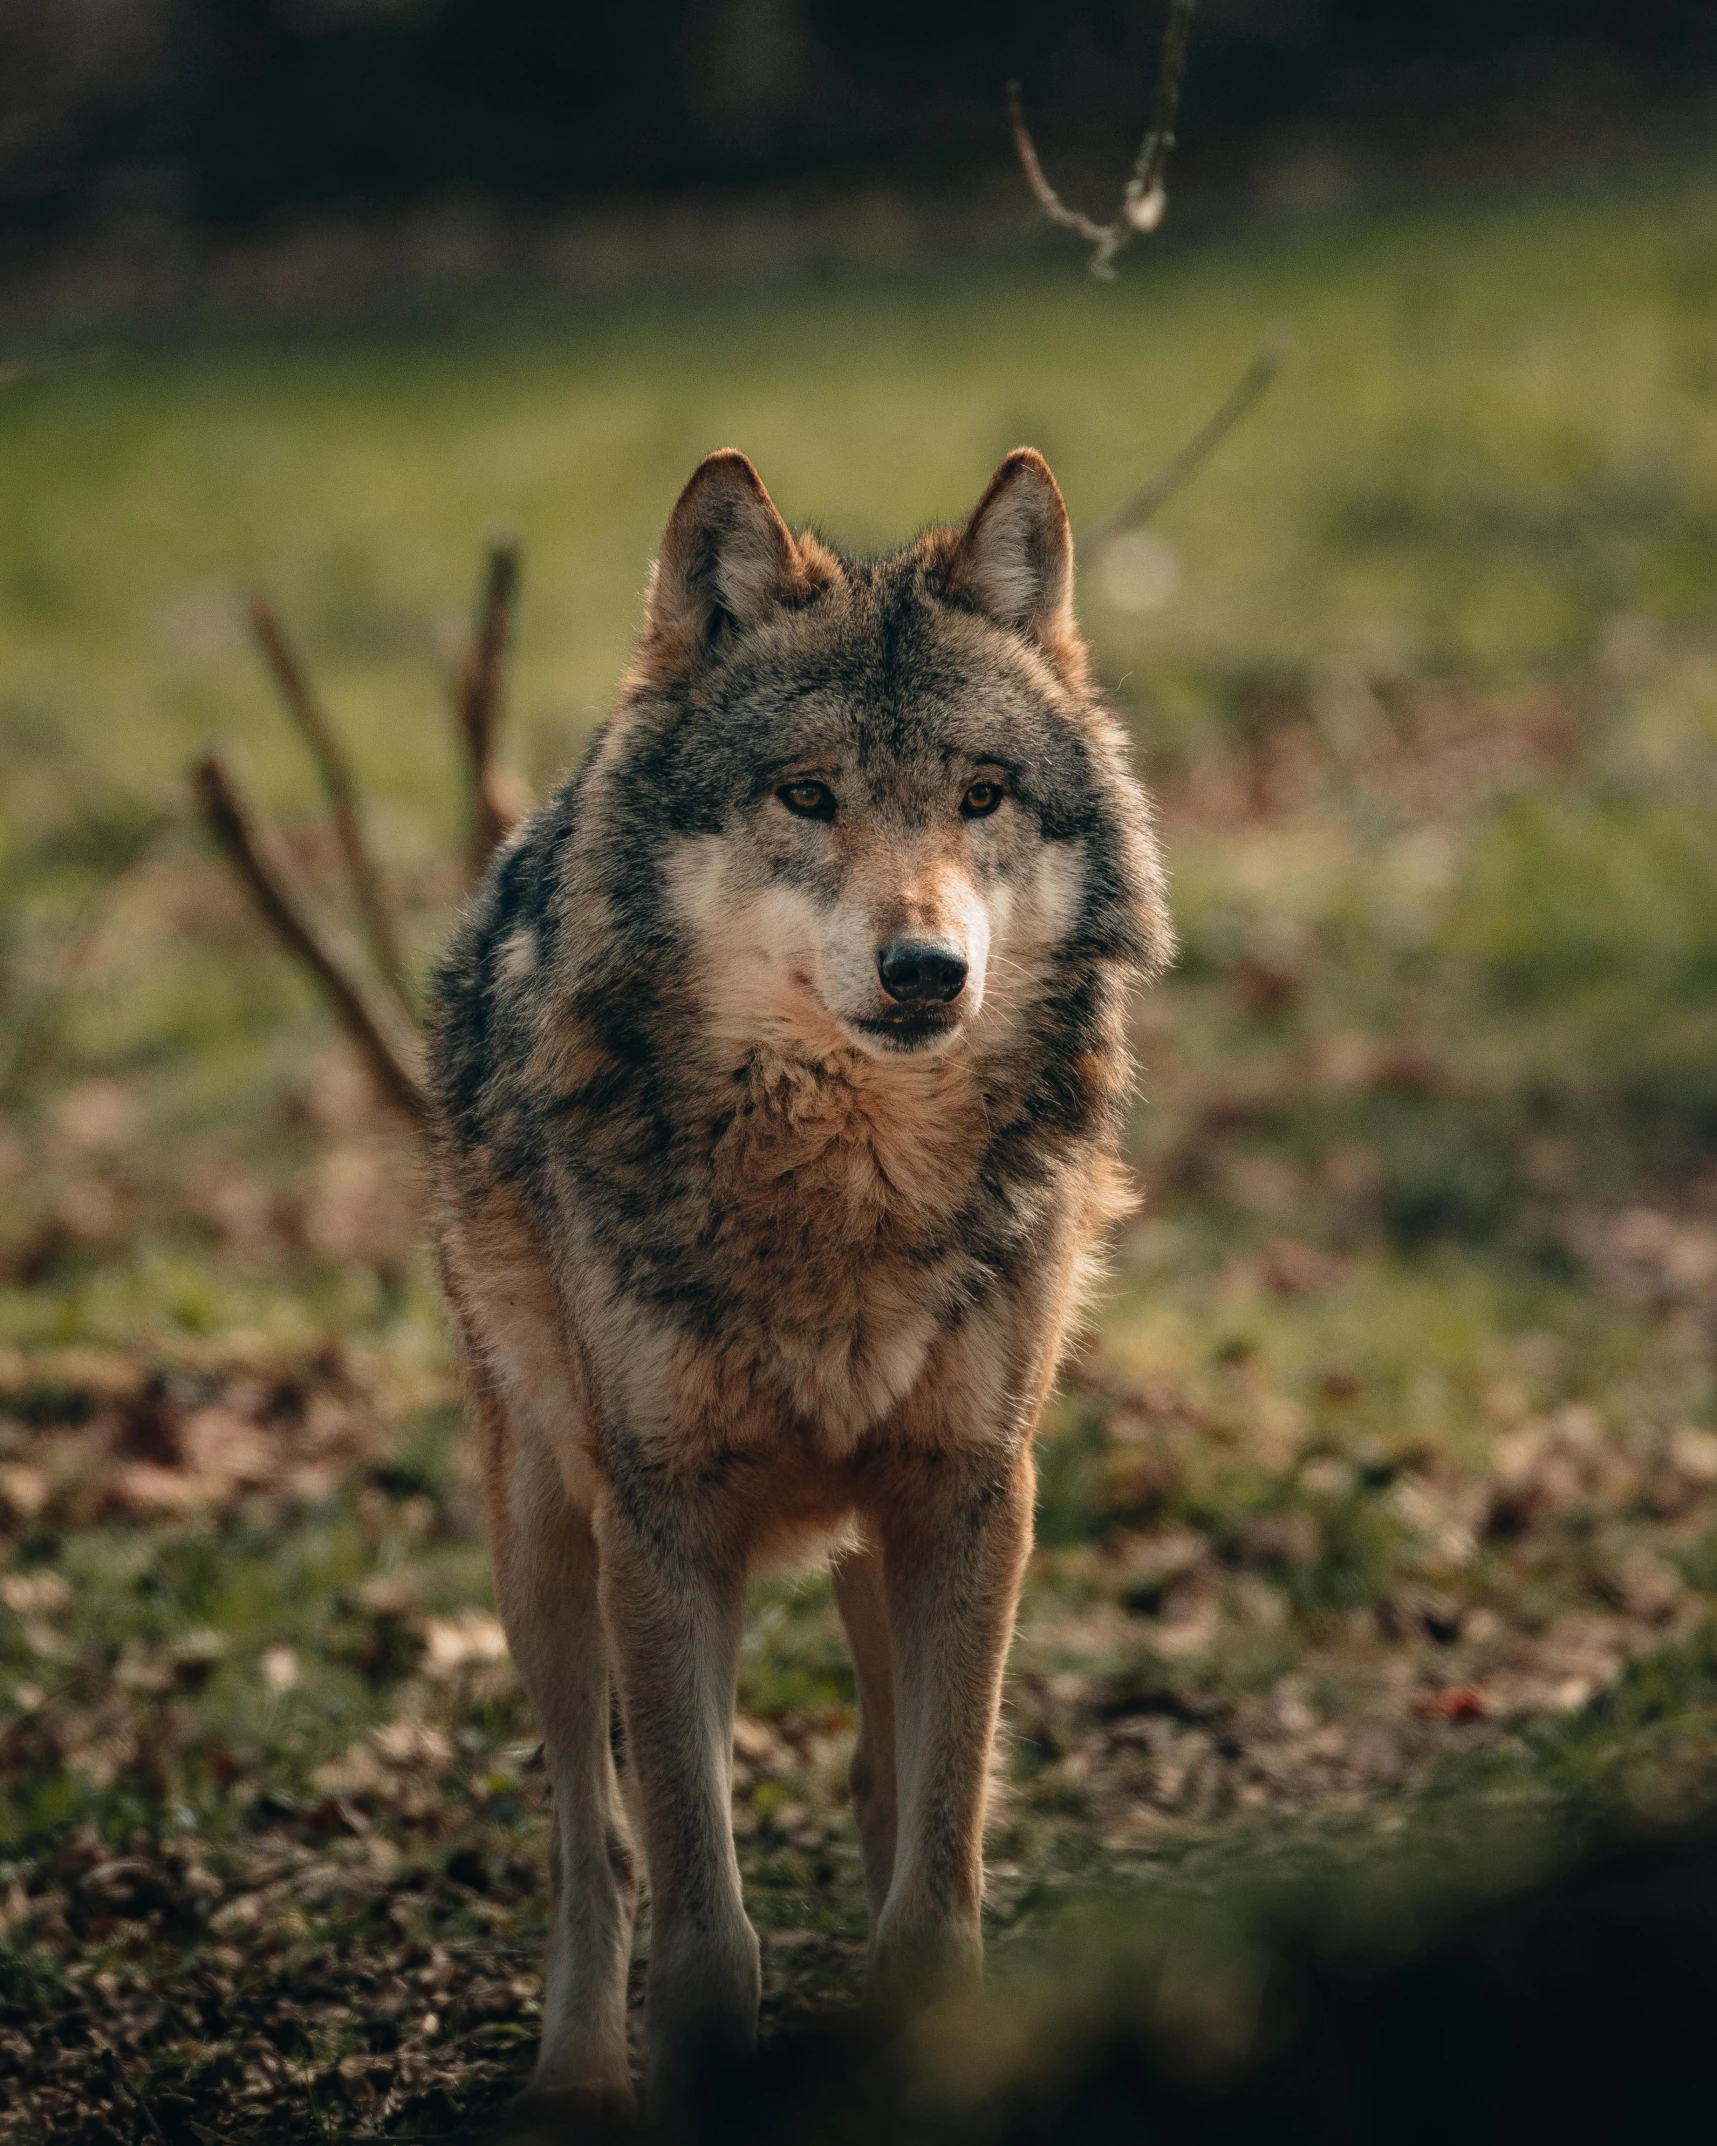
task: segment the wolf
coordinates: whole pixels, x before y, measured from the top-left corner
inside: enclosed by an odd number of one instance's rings
[[[541,1727],[552,1793],[551,1904],[540,2051],[521,2111],[550,2136],[585,2112],[633,2108],[626,1996],[641,1847],[652,1896],[643,2082],[650,2107],[672,2105],[712,2050],[744,2050],[756,2036],[760,1950],[744,1909],[731,1825],[732,1718],[747,1575],[765,1563],[828,1554],[860,1700],[850,1780],[871,1919],[871,1971],[890,1985],[979,1972],[985,1788],[1034,1503],[1033,1435],[1094,1253],[1128,1199],[1118,1148],[1132,1087],[1128,993],[1164,967],[1171,945],[1153,816],[1074,620],[1072,543],[1062,493],[1039,453],[1010,453],[963,525],[930,529],[893,557],[853,560],[784,522],[750,461],[732,449],[705,458],[674,506],[648,585],[642,633],[614,712],[577,770],[498,855],[440,970],[431,1027],[433,1215],[439,1267],[480,1436],[498,1608]]]

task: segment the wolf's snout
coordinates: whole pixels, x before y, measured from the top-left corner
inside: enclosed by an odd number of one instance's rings
[[[882,988],[889,997],[901,1003],[946,1003],[955,999],[965,986],[969,966],[962,954],[930,942],[899,939],[882,948],[877,955],[877,969]]]

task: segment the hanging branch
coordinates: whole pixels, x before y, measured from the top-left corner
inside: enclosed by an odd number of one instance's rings
[[[1046,176],[1026,122],[1018,82],[1008,84],[1008,108],[1015,150],[1028,185],[1047,216],[1094,247],[1089,269],[1100,280],[1114,280],[1116,257],[1134,236],[1156,230],[1166,210],[1166,166],[1175,141],[1175,127],[1187,60],[1195,0],[1170,0],[1150,120],[1113,220],[1103,224],[1063,201]],[[1094,548],[1147,520],[1203,467],[1222,441],[1270,387],[1289,344],[1280,331],[1268,338],[1236,385],[1205,425],[1101,522],[1079,535],[1081,547]]]
[[[194,766],[190,775],[198,804],[209,829],[247,885],[260,912],[283,943],[316,978],[348,1032],[363,1053],[381,1090],[415,1122],[422,1125],[428,1113],[416,1031],[391,997],[376,992],[349,966],[290,858],[253,812],[230,768],[218,754],[208,754]]]
[[[1280,329],[1267,338],[1236,385],[1205,424],[1102,521],[1079,533],[1079,547],[1093,550],[1122,532],[1140,526],[1197,474],[1226,437],[1266,391],[1276,377],[1292,338]]]
[[[1185,69],[1195,0],[1171,0],[1150,121],[1113,221],[1103,224],[1064,203],[1048,180],[1026,123],[1019,83],[1007,85],[1009,115],[1015,149],[1029,187],[1048,217],[1093,246],[1090,272],[1101,280],[1114,280],[1114,260],[1134,236],[1155,231],[1166,211],[1166,165],[1175,141],[1175,126]]]
[[[357,790],[345,752],[323,711],[267,597],[260,593],[251,598],[247,611],[251,629],[283,703],[315,759],[334,820],[335,829],[364,930],[381,973],[403,1007],[409,1010],[397,935],[378,872],[365,836]]]
[[[519,552],[516,538],[506,534],[490,541],[474,632],[455,681],[455,703],[466,749],[470,802],[469,869],[472,882],[480,878],[494,850],[528,806],[521,801],[520,786],[495,766],[493,755],[499,718],[506,651],[518,581]]]

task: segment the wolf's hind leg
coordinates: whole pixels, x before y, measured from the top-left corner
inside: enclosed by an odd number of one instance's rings
[[[581,2110],[629,2111],[635,2101],[627,2043],[627,1983],[638,1886],[633,1847],[616,1777],[610,1734],[610,1657],[600,1616],[598,1550],[588,1517],[569,1497],[554,1457],[538,1442],[520,1442],[508,1451],[504,1480],[493,1485],[491,1523],[499,1603],[517,1667],[538,1713],[553,1796],[550,1860],[552,1893],[540,2049],[525,2102],[562,2114]]]
[[[832,1571],[834,1592],[853,1655],[859,1699],[859,1730],[849,1774],[854,1814],[860,1838],[868,1906],[874,1932],[892,1883],[896,1849],[898,1798],[895,1733],[894,1669],[881,1553],[869,1544],[835,1562]]]
[[[651,1893],[651,1937],[646,1999],[648,2113],[658,2118],[683,2105],[706,2055],[741,2055],[754,2046],[760,1987],[758,1939],[745,1915],[731,1821],[733,1712],[746,1571],[743,1553],[713,1541],[674,1493],[658,1485],[633,1491],[648,1500],[648,1510],[626,1510],[616,1495],[602,1515],[603,1608],[619,1661],[628,1750],[641,1801]]]

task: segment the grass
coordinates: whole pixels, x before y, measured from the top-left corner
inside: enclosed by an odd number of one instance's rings
[[[1708,1615],[1717,1584],[1717,620],[1717,265],[1707,173],[1187,244],[1101,291],[1064,272],[847,285],[347,331],[110,338],[98,368],[40,373],[0,393],[0,1188],[0,2051],[13,2131],[280,2135],[449,2124],[499,2096],[533,2033],[543,1800],[529,1714],[497,1649],[469,1465],[419,1233],[413,1156],[188,823],[179,770],[210,735],[238,737],[309,869],[329,872],[311,781],[242,642],[239,594],[265,581],[297,628],[357,758],[420,966],[451,914],[457,798],[439,664],[488,522],[518,526],[528,568],[510,739],[539,784],[588,736],[623,660],[652,541],[691,462],[726,438],[752,451],[785,509],[862,548],[967,506],[1006,447],[1035,438],[1089,521],[1199,421],[1270,327],[1296,338],[1279,386],[1127,562],[1093,565],[1084,613],[1163,801],[1184,958],[1137,1018],[1145,1087],[1132,1147],[1146,1197],[1043,1439],[1039,1540],[1010,1681],[1008,1779],[992,1837],[996,1955],[1023,1960],[1094,1879],[1205,1886],[1329,1839],[1362,1866],[1404,1814],[1687,1810],[1709,1792],[1717,1686]],[[737,1814],[774,2022],[855,1983],[863,1910],[841,1785],[854,1693],[824,1582],[759,1585],[742,1662]]]

